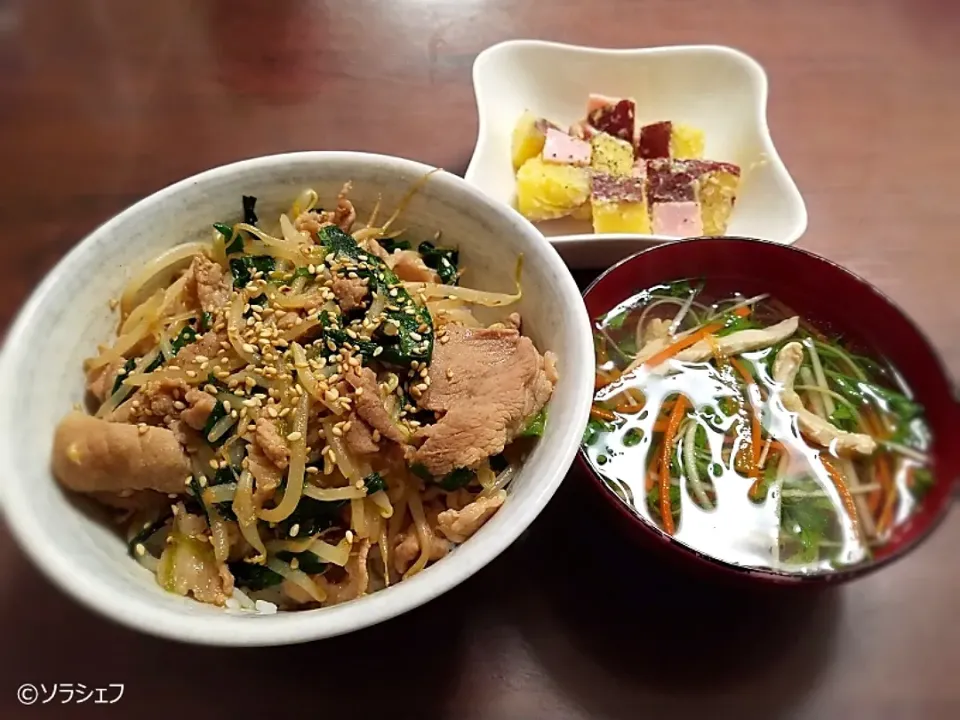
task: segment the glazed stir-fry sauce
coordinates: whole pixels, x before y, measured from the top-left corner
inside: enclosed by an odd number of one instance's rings
[[[589,459],[610,490],[647,521],[694,549],[737,565],[810,573],[868,561],[912,514],[933,482],[927,450],[931,439],[922,412],[893,368],[854,351],[841,339],[827,335],[772,297],[717,297],[702,281],[690,280],[652,287],[626,300],[594,322],[597,365],[595,401],[583,443]]]

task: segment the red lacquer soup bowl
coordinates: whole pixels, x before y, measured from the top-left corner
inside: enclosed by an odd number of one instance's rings
[[[749,295],[769,293],[817,326],[838,333],[892,362],[925,410],[925,418],[934,438],[929,450],[935,481],[915,512],[894,528],[888,541],[866,562],[824,572],[804,574],[741,566],[711,557],[708,546],[697,550],[678,541],[638,515],[605,485],[581,448],[580,461],[596,492],[636,538],[691,568],[711,569],[727,576],[780,585],[818,585],[848,580],[880,568],[914,549],[934,529],[947,510],[960,470],[960,409],[952,385],[939,358],[920,330],[894,303],[866,281],[830,261],[803,250],[754,239],[729,237],[725,238],[697,238],[654,247],[626,259],[603,273],[584,293],[588,313],[593,321],[643,289],[675,280],[703,277],[707,287]]]

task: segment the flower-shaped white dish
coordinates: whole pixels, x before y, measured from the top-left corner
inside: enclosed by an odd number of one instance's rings
[[[510,485],[508,500],[491,520],[451,554],[410,579],[364,597],[333,607],[268,615],[226,610],[164,591],[151,573],[128,556],[121,536],[86,512],[55,482],[49,465],[55,425],[85,395],[82,361],[113,335],[117,318],[107,307],[143,263],[176,244],[209,237],[211,221],[237,215],[241,194],[256,195],[265,217],[278,217],[303,188],[313,187],[323,200],[331,200],[347,178],[354,182],[351,198],[364,219],[382,194],[383,208],[396,208],[409,188],[433,168],[409,160],[354,152],[303,152],[252,159],[210,170],[172,185],[133,205],[85,238],[52,270],[24,307],[8,335],[0,357],[0,385],[4,390],[0,415],[0,501],[13,536],[49,578],[86,605],[130,627],[172,639],[214,645],[280,645],[342,634],[384,620],[424,603],[463,581],[503,551],[537,516],[562,481],[576,454],[592,401],[594,364],[590,325],[579,290],[560,258],[534,227],[515,212],[483,195],[460,178],[445,172],[434,173],[405,208],[400,220],[413,237],[430,237],[437,229],[460,248],[466,284],[479,289],[512,291],[516,256],[524,254],[523,297],[516,309],[523,316],[524,331],[539,347],[557,352],[560,377],[551,400],[546,430]]]
[[[741,186],[727,234],[762,238],[785,244],[794,243],[806,229],[807,217],[804,201],[773,145],[766,119],[767,77],[760,64],[742,52],[722,46],[683,46],[624,50],[587,48],[540,41],[521,40],[502,42],[483,51],[474,61],[473,76],[479,115],[478,142],[464,178],[498,201],[515,204],[515,177],[511,162],[511,131],[524,110],[566,126],[583,118],[589,93],[636,98],[638,126],[663,119],[690,124],[706,131],[705,158],[735,163],[743,169]],[[653,243],[677,239],[664,236],[632,234],[594,235],[589,221],[566,218],[537,224],[571,266],[594,268],[607,265]]]

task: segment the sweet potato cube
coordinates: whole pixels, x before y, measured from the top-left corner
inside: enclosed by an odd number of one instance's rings
[[[596,233],[632,233],[649,234],[651,230],[650,219],[644,189],[644,178],[596,173],[592,177],[591,192],[591,201],[593,228]]]
[[[630,176],[634,161],[632,144],[624,140],[619,139],[605,133],[599,133],[590,140],[593,148],[591,167],[599,172],[617,176]]]
[[[672,202],[697,201],[697,181],[696,170],[692,168],[692,163],[697,161],[675,161],[668,158],[658,158],[647,161],[647,175],[646,192],[651,206],[657,203],[666,202]]]
[[[590,191],[590,176],[587,168],[564,164],[545,163],[540,157],[534,157],[527,160],[517,172],[517,208],[521,214],[533,221],[539,221],[558,218],[573,214],[588,202]]]
[[[695,175],[701,208],[701,215],[704,235],[725,235],[739,189],[741,171],[738,165],[729,163],[701,160],[687,163],[690,172]]]
[[[705,134],[701,129],[678,123],[673,125],[670,140],[670,156],[676,159],[698,159],[703,157],[705,142]]]
[[[527,160],[540,154],[543,148],[545,140],[545,132],[544,123],[527,110],[518,120],[512,133],[511,152],[514,171],[518,170]]]

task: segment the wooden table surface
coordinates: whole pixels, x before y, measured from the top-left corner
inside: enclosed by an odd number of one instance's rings
[[[504,38],[531,37],[622,47],[701,42],[736,45],[766,65],[771,83],[769,118],[776,144],[806,198],[811,224],[801,243],[869,278],[902,305],[930,335],[955,377],[960,373],[960,242],[960,143],[952,137],[960,125],[960,4],[934,0],[784,0],[707,2],[610,0],[330,0],[323,2],[10,0],[0,3],[0,261],[2,330],[43,274],[80,238],[122,208],[175,180],[212,166],[256,155],[303,149],[357,149],[408,156],[462,173],[477,132],[470,66],[479,50]],[[14,693],[20,683],[126,683],[116,717],[243,717],[255,711],[278,716],[504,718],[698,717],[779,718],[960,718],[960,621],[958,617],[960,518],[956,511],[917,553],[879,574],[823,595],[771,598],[691,580],[640,556],[584,498],[582,481],[574,473],[532,529],[500,559],[445,597],[387,624],[331,641],[280,649],[230,650],[186,647],[137,635],[82,610],[38,575],[0,528],[0,717],[101,717],[99,706],[19,705]]]

